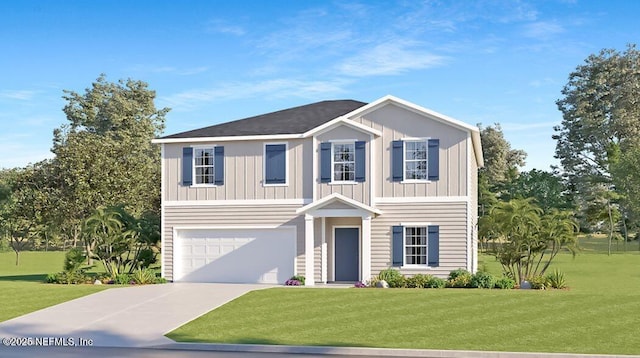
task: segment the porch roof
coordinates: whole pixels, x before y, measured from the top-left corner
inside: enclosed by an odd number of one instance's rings
[[[306,214],[314,216],[377,216],[382,214],[382,211],[378,209],[365,204],[337,193],[334,193],[323,198],[306,205],[296,210],[296,214]],[[330,205],[338,203],[345,205],[347,209],[340,209],[326,208]]]

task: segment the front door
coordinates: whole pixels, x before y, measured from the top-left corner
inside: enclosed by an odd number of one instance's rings
[[[359,228],[335,228],[334,236],[335,242],[335,281],[359,281]]]

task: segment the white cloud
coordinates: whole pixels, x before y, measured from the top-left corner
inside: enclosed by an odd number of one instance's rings
[[[236,24],[231,24],[224,20],[219,19],[215,19],[208,22],[205,27],[205,31],[209,33],[219,33],[232,35],[237,36],[242,36],[246,34],[246,30],[243,27]]]
[[[344,80],[315,80],[309,81],[293,79],[274,79],[265,81],[253,82],[236,82],[223,84],[212,89],[191,90],[160,98],[159,100],[169,106],[176,110],[188,110],[193,109],[204,103],[229,100],[260,97],[265,98],[284,98],[289,97],[312,98],[326,97],[345,92],[344,88],[348,82]]]
[[[532,38],[541,39],[545,39],[561,33],[566,30],[560,25],[554,22],[539,21],[525,25],[524,30],[524,36]]]
[[[370,49],[365,50],[345,60],[337,66],[338,71],[344,75],[358,77],[400,74],[409,70],[425,69],[441,65],[445,62],[446,58],[442,56],[435,55],[423,49],[419,48],[414,43],[405,41],[394,41],[379,44]]]
[[[2,90],[4,91],[0,91],[0,98],[10,99],[15,100],[30,100],[38,93],[37,91],[23,90]]]

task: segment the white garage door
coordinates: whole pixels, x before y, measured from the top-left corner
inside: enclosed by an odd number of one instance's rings
[[[295,228],[270,228],[268,229],[201,229],[179,230],[175,241],[174,264],[174,280],[182,282],[216,282],[239,283],[283,283],[293,275],[295,262]]]

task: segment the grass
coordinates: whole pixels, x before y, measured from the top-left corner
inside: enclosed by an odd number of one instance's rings
[[[567,254],[560,255],[554,265],[566,275],[570,289],[550,291],[438,289],[334,289],[278,288],[251,292],[167,334],[170,339],[189,342],[251,343],[294,345],[355,346],[397,348],[576,353],[640,354],[640,253],[612,255],[585,253],[574,258]],[[493,273],[500,273],[500,267],[490,256],[484,256],[481,261]]]
[[[43,283],[47,274],[61,271],[64,258],[64,252],[24,252],[20,254],[20,266],[15,266],[15,256],[13,252],[1,252],[0,257],[0,322],[44,308],[103,290],[106,286],[80,285],[56,285]]]

